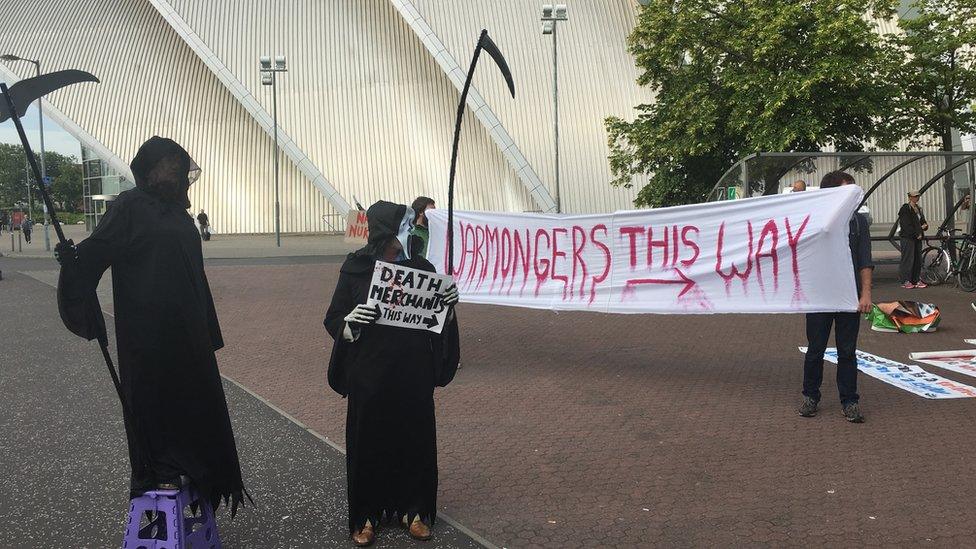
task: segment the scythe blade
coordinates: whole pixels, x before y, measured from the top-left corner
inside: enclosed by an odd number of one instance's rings
[[[100,82],[94,75],[80,70],[65,70],[45,74],[22,80],[10,86],[8,92],[18,117],[24,117],[30,104],[44,96],[68,85],[85,82]],[[6,101],[0,103],[0,124],[11,117],[11,111]]]

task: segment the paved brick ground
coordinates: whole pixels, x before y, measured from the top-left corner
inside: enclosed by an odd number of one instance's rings
[[[971,459],[976,427],[976,400],[928,401],[864,376],[860,376],[865,425],[843,422],[829,364],[820,418],[797,418],[802,357],[795,347],[804,343],[802,316],[622,316],[461,305],[463,367],[453,384],[437,393],[442,509],[496,544],[512,547],[891,546],[972,546],[976,535],[976,463]],[[222,371],[342,445],[346,403],[328,389],[325,373],[331,343],[321,324],[337,275],[337,264],[280,266],[225,266],[208,268],[227,345],[218,355]],[[976,337],[976,314],[968,307],[971,296],[946,287],[909,293],[888,279],[875,290],[876,301],[910,297],[938,302],[946,318],[940,333],[920,335],[878,334],[862,326],[861,349],[906,362],[909,351],[965,348],[963,337]],[[940,371],[945,376],[976,386],[976,379]]]

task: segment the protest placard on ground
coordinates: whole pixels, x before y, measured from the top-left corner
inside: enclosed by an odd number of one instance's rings
[[[589,215],[520,214],[489,212],[456,211],[453,219],[453,270],[463,302],[561,310],[582,310],[619,313],[776,313],[856,311],[858,299],[849,244],[849,223],[864,193],[858,187],[851,185],[825,190],[664,208]],[[428,210],[430,241],[427,257],[439,272],[448,273],[447,215],[445,210]]]
[[[453,277],[401,266],[376,260],[367,305],[378,305],[380,309],[378,324],[425,330],[441,334],[448,312],[448,307],[442,302],[443,293],[454,284]]]
[[[976,339],[965,339],[964,341],[969,344],[976,345]]]
[[[362,210],[350,210],[347,215],[347,226],[344,238],[345,242],[365,245],[368,241],[368,222],[366,212]]]
[[[976,397],[976,388],[930,373],[918,366],[904,364],[862,351],[857,351],[858,370],[879,380],[922,397],[930,399],[947,399]],[[826,348],[824,360],[837,364],[838,359],[836,348]],[[807,347],[800,347],[800,351],[806,353]]]
[[[927,352],[910,353],[909,357],[913,360],[959,373],[976,377],[976,349],[964,350]]]

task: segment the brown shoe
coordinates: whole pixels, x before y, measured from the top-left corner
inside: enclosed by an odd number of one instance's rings
[[[373,526],[368,523],[363,529],[358,532],[354,533],[351,537],[356,546],[361,547],[366,547],[371,545],[375,542],[376,538],[375,532]]]
[[[411,537],[417,540],[424,541],[431,539],[431,532],[429,527],[421,521],[418,517],[413,520],[409,527],[408,532]]]

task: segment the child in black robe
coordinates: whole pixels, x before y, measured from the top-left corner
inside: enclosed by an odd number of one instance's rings
[[[445,386],[453,379],[460,358],[458,325],[452,309],[458,298],[456,285],[447,290],[443,300],[452,308],[442,333],[374,324],[379,312],[365,305],[376,261],[380,260],[430,272],[436,271],[427,260],[417,256],[407,258],[403,248],[409,240],[407,232],[413,213],[406,206],[378,201],[368,209],[369,241],[366,247],[349,255],[341,268],[339,280],[324,322],[326,329],[335,341],[328,370],[329,384],[337,393],[348,397],[346,433],[349,528],[354,542],[362,547],[375,541],[374,528],[383,518],[400,521],[415,539],[430,539],[430,527],[436,518],[437,472],[435,413],[433,394],[435,386]]]

